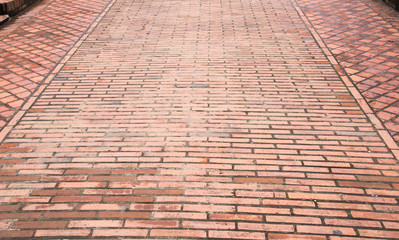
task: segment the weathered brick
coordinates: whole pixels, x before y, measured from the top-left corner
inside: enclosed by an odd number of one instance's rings
[[[34,231],[32,230],[20,230],[16,231],[4,230],[0,230],[0,236],[2,236],[2,238],[28,238],[33,237]]]
[[[198,230],[188,230],[170,229],[152,229],[150,233],[150,236],[159,237],[189,237],[202,238],[206,238],[206,231]]]
[[[125,225],[125,227],[130,228],[178,228],[179,224],[179,222],[175,220],[126,220]]]
[[[240,221],[253,221],[258,222],[263,220],[263,216],[259,215],[240,214],[225,214],[211,213],[209,216],[210,219],[215,220],[221,220]]]
[[[392,100],[382,98],[392,115],[379,115],[392,119],[397,111],[394,107],[394,79],[397,74],[393,60],[398,55],[385,40],[388,33],[394,35],[398,29],[389,27],[385,19],[367,4],[354,2],[308,0],[239,1],[235,0],[207,1],[89,1],[54,0],[51,5],[43,5],[39,15],[30,15],[29,22],[6,33],[3,46],[7,51],[2,55],[4,92],[0,92],[0,106],[0,129],[4,118],[11,118],[12,113],[4,108],[19,109],[24,100],[28,100],[1,134],[0,206],[1,228],[8,230],[5,237],[34,238],[124,238],[301,239],[360,239],[393,238],[397,228],[398,167],[394,155],[398,155],[397,147],[351,81],[367,81],[357,89],[377,95],[387,92]],[[329,13],[334,11],[335,22],[351,18],[350,27],[370,19],[384,28],[376,28],[370,23],[364,39],[348,44],[341,35],[361,28],[332,30],[330,26],[315,30]],[[354,54],[350,48],[358,43],[368,45],[368,41],[383,48],[372,61],[367,60],[371,49],[361,48]],[[378,88],[372,76],[391,82],[390,88]],[[377,66],[383,71],[355,67],[359,63]],[[78,10],[78,14],[63,14],[70,9]],[[342,58],[335,58],[337,51],[343,53]],[[357,33],[345,37],[350,38],[362,35]],[[386,36],[376,41],[372,36]],[[19,226],[22,230],[17,232],[12,229]]]
[[[56,228],[54,229],[61,228],[65,228],[67,224],[67,221],[18,221],[13,224],[13,228],[16,229],[47,229]]]
[[[235,229],[235,223],[233,222],[212,221],[211,221],[184,221],[182,222],[182,226],[183,228],[196,229]]]
[[[105,211],[103,212],[99,212],[98,214],[99,218],[107,219],[105,218],[116,219],[132,218],[141,219],[147,219],[151,217],[151,212],[136,212],[118,211]]]
[[[328,239],[324,236],[314,235],[308,235],[290,234],[283,234],[273,233],[269,233],[268,235],[268,239],[271,240],[279,240],[283,239],[292,240],[324,240]]]
[[[93,230],[93,236],[104,237],[114,236],[119,237],[143,237],[147,236],[148,232],[148,230],[140,229],[130,229],[124,228],[126,229],[97,229]]]
[[[37,230],[35,234],[35,237],[39,237],[56,236],[87,236],[90,234],[91,230],[89,229],[75,229],[77,230],[69,229],[58,229],[56,230]]]
[[[109,228],[116,227],[114,228],[121,227],[122,227],[123,221],[119,220],[73,220],[69,222],[68,227],[69,228]]]
[[[352,236],[356,235],[356,233],[353,228],[345,227],[334,227],[324,226],[306,225],[297,225],[297,231],[301,233],[305,233],[322,234],[334,234],[339,231],[341,235],[347,235]]]
[[[265,239],[265,234],[260,232],[254,232],[234,231],[215,231],[211,230],[210,232],[209,230],[209,237],[212,238],[232,239]]]

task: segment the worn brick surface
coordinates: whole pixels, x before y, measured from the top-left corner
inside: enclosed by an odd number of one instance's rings
[[[6,238],[71,239],[303,239],[389,239],[397,237],[399,221],[399,167],[392,144],[383,140],[388,138],[375,128],[354,97],[358,92],[346,86],[321,46],[319,37],[311,33],[292,2],[285,0],[223,0],[139,1],[117,0],[98,24],[66,62],[32,106],[13,127],[0,145],[1,170],[0,201],[0,235]]]
[[[368,0],[357,0],[344,2],[337,0],[328,1],[314,0],[296,0],[304,12],[341,65],[382,121],[394,137],[397,142],[399,141],[399,87],[399,50],[398,46],[399,42],[399,13],[387,6],[382,1]]]
[[[94,0],[89,2],[81,0],[44,0],[30,12],[20,18],[13,20],[12,24],[8,24],[0,28],[0,129],[4,127],[10,120],[15,113],[31,95],[41,83],[49,73],[73,46],[103,9],[109,1]]]

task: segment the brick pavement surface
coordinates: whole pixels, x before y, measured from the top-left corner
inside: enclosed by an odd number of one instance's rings
[[[286,0],[179,0],[138,1],[118,0],[112,2],[73,49],[44,81],[48,86],[43,85],[2,132],[0,182],[0,234],[1,238],[72,239],[296,239],[330,240],[393,239],[399,235],[399,182],[398,147],[345,75],[297,3]]]
[[[383,3],[379,3],[374,0],[358,0],[343,2],[339,0],[326,1],[314,0],[298,0],[298,2],[309,19],[313,24],[322,38],[360,91],[385,125],[397,141],[399,141],[399,24],[399,13],[391,9]]]
[[[21,17],[15,20],[12,24],[8,24],[0,29],[0,128],[1,130],[17,111],[23,105],[51,71],[73,46],[77,40],[81,37],[88,27],[104,8],[109,1],[95,0],[88,1],[82,0],[44,0],[31,11]]]

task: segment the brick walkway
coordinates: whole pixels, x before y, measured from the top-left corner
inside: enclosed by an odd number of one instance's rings
[[[49,73],[74,45],[87,29],[88,27],[104,8],[108,1],[96,0],[57,0],[49,1],[45,0],[33,8],[34,9],[13,22],[0,29],[0,129],[4,127],[11,119],[18,109],[27,101],[34,91],[38,88]]]
[[[59,63],[50,67],[41,87],[30,97],[0,134],[2,141],[0,148],[0,234],[1,238],[70,239],[259,239],[294,239],[327,240],[394,239],[399,235],[399,166],[397,160],[399,149],[388,132],[365,102],[335,58],[327,40],[325,45],[306,15],[309,10],[302,11],[303,0],[292,2],[288,0],[174,0],[113,0],[102,12],[98,11],[83,31],[77,34],[68,54],[64,51]]]
[[[382,4],[378,4],[375,0],[351,0],[344,3],[340,0],[331,0],[327,1],[313,0],[298,0],[304,11],[330,49],[344,69],[351,78],[359,90],[364,96],[378,116],[394,136],[397,142],[399,140],[399,13]]]

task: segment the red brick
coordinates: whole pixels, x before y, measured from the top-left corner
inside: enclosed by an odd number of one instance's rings
[[[13,222],[11,221],[2,221],[4,222],[0,222],[0,230],[5,230],[9,228]]]
[[[100,202],[102,198],[101,196],[56,196],[52,198],[51,202]]]
[[[43,214],[43,218],[65,219],[82,218],[94,218],[96,214],[96,212],[83,212],[61,211],[56,211],[54,212],[44,212]]]
[[[59,229],[55,230],[37,230],[35,234],[35,237],[57,236],[87,236],[90,234],[91,230],[87,229],[75,229],[77,230],[69,229]]]
[[[103,202],[121,202],[140,203],[151,203],[154,201],[154,197],[152,196],[139,196],[141,197],[135,196],[105,196],[107,197],[103,197]]]
[[[13,224],[13,228],[16,229],[42,229],[61,228],[65,228],[67,224],[67,221],[18,221]]]
[[[106,183],[104,182],[90,182],[84,181],[86,182],[60,182],[58,186],[61,188],[102,188],[106,186]]]
[[[182,205],[174,203],[176,204],[131,204],[129,209],[132,210],[136,210],[153,211],[177,211],[181,210],[181,206]]]
[[[399,231],[388,231],[382,230],[364,229],[358,229],[360,236],[369,237],[376,237],[381,238],[394,239],[398,237]]]
[[[181,189],[135,189],[133,192],[133,194],[140,195],[181,195],[183,194],[183,190]]]
[[[373,227],[380,228],[381,226],[380,222],[376,221],[365,220],[361,220],[343,219],[324,219],[325,223],[329,225],[346,226],[356,227],[354,226],[361,227]]]
[[[215,220],[221,220],[240,221],[254,221],[258,222],[263,220],[263,216],[259,215],[240,214],[225,214],[211,213],[209,216],[210,219]]]
[[[397,202],[395,198],[382,197],[372,196],[352,195],[343,195],[342,197],[344,201],[357,202],[376,203],[389,203],[396,204]]]
[[[206,197],[202,197],[178,196],[157,196],[156,198],[156,202],[162,203],[163,202],[173,202],[190,203],[203,203],[207,202],[207,198]]]
[[[121,210],[121,206],[123,205],[113,204],[108,204],[102,203],[94,204],[96,203],[91,204],[89,203],[85,203],[87,204],[82,204],[77,206],[77,209],[81,211],[84,210],[91,210],[104,211],[117,210]]]
[[[379,220],[383,220],[398,221],[399,219],[399,214],[391,213],[385,213],[373,212],[355,211],[351,211],[353,218],[372,219]]]
[[[235,207],[234,206],[224,205],[212,205],[194,204],[184,204],[183,206],[183,210],[186,211],[206,212],[233,212],[235,211]]]
[[[105,228],[122,227],[123,221],[119,220],[71,220],[68,225],[68,228]]]
[[[175,220],[126,220],[125,225],[125,227],[130,228],[178,228],[179,224],[179,222]]]
[[[294,199],[303,199],[322,200],[328,200],[333,201],[331,200],[339,201],[341,200],[340,196],[336,194],[327,194],[309,193],[302,193],[299,192],[295,193],[288,193],[288,197]]]
[[[211,221],[184,221],[182,222],[182,226],[183,228],[196,229],[235,229],[235,223],[233,222],[212,221]]]
[[[299,215],[318,216],[330,216],[343,217],[347,217],[347,213],[345,211],[337,210],[330,210],[320,209],[316,209],[294,208],[293,211],[294,214]]]
[[[327,202],[318,202],[318,206],[321,208],[326,209],[341,209],[366,210],[372,210],[372,209],[371,205],[365,204],[359,204],[345,203]]]
[[[245,178],[238,177],[234,178],[234,181],[238,183],[276,183],[281,184],[283,183],[283,179],[277,178],[261,178],[247,177]]]
[[[131,229],[125,228],[123,229],[97,229],[93,230],[93,236],[104,237],[114,236],[121,237],[143,237],[147,236],[148,232],[148,230],[142,229]]]
[[[5,230],[1,230],[0,232],[0,236],[3,238],[26,238],[33,237],[34,230],[21,230],[15,231]]]
[[[329,234],[333,235],[334,233],[334,231],[339,231],[344,235],[356,235],[356,233],[353,228],[343,227],[331,227],[325,226],[305,225],[297,225],[297,231],[301,233],[305,233],[322,234]]]
[[[392,229],[396,230],[394,229],[399,229],[399,223],[397,222],[383,222],[383,225],[386,226],[384,227],[388,229]]]
[[[149,212],[140,212],[114,211],[105,211],[103,212],[99,212],[98,215],[99,218],[108,219],[122,219],[129,218],[144,219],[148,219],[151,217],[151,213]]]
[[[70,210],[74,209],[74,204],[64,204],[58,203],[56,204],[28,204],[23,207],[23,210],[26,211],[38,211],[42,210],[46,211],[53,210]]]
[[[206,219],[207,217],[208,216],[204,213],[200,213],[182,212],[155,212],[154,211],[153,216],[156,220],[157,218],[162,219],[174,219],[178,218],[185,219]]]
[[[159,237],[189,237],[202,238],[206,238],[206,231],[196,230],[188,230],[170,229],[152,229],[150,233],[150,236]]]
[[[328,239],[324,236],[312,235],[308,235],[290,234],[285,234],[269,233],[268,235],[268,239],[271,240],[324,240]]]
[[[132,190],[130,189],[111,189],[102,188],[98,189],[85,189],[83,190],[83,194],[90,195],[130,195],[132,194]]]
[[[0,212],[10,212],[18,210],[20,207],[19,205],[9,204],[5,205],[0,205]]]
[[[241,198],[223,197],[209,197],[209,203],[216,204],[230,204],[245,205],[249,205],[247,204],[254,205],[258,205],[260,200],[248,198]]]
[[[205,190],[192,189],[188,189],[185,191],[185,195],[192,195],[209,196],[233,196],[234,194],[232,190],[216,190],[212,189],[208,190],[209,189]]]
[[[262,231],[271,231],[288,232],[292,232],[295,230],[294,229],[293,225],[289,224],[283,224],[257,223],[249,223],[239,222],[238,225],[238,229],[243,230]]]
[[[313,187],[312,189],[317,192],[321,192],[336,193],[340,193],[357,194],[364,194],[364,190],[363,189],[353,188],[334,187]]]
[[[289,208],[279,208],[261,207],[257,207],[241,206],[237,206],[237,212],[253,213],[270,214],[290,214],[291,212]]]
[[[261,232],[254,232],[234,231],[216,231],[210,230],[209,233],[209,238],[213,238],[232,239],[265,239],[265,234]]]
[[[315,206],[315,202],[310,200],[292,200],[274,199],[263,199],[262,202],[265,205],[272,205],[281,206],[279,205],[288,206],[292,206],[309,207],[313,207]]]
[[[49,189],[45,190],[33,190],[31,194],[31,195],[44,196],[57,196],[62,195],[60,196],[74,195],[78,195],[82,192],[79,190],[72,190],[54,189]]]
[[[359,181],[372,182],[388,182],[393,183],[391,182],[398,183],[399,181],[399,177],[381,176],[368,176],[360,175],[357,177]]]
[[[274,222],[289,223],[293,223],[312,224],[321,224],[321,220],[320,218],[310,217],[304,217],[286,216],[274,216],[270,215],[269,217],[267,214],[266,219],[266,221],[269,222]]]

